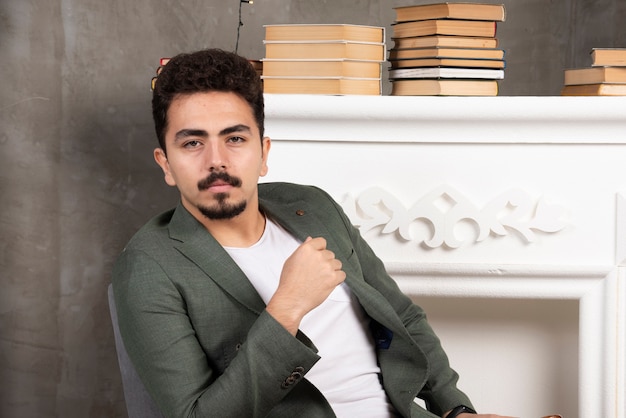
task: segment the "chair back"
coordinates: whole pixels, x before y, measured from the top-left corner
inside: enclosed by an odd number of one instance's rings
[[[112,285],[108,285],[108,298],[109,306],[114,333],[118,361],[122,379],[123,389],[127,411],[129,418],[163,418],[156,405],[143,384],[129,358],[121,337],[119,329],[115,302],[114,299]]]

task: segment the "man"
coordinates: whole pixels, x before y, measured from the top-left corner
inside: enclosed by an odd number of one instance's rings
[[[456,387],[457,374],[453,371],[422,310],[402,294],[381,263],[336,203],[320,189],[289,184],[257,184],[266,173],[271,140],[264,136],[263,88],[255,71],[245,59],[234,54],[214,49],[176,56],[165,67],[156,82],[153,99],[153,114],[160,147],[153,152],[168,185],[179,188],[181,200],[178,207],[153,219],[136,234],[120,256],[114,270],[113,283],[121,331],[128,353],[145,385],[166,417],[431,417],[436,416],[459,417],[474,414],[469,398]],[[430,413],[413,402],[416,397],[423,398]]]

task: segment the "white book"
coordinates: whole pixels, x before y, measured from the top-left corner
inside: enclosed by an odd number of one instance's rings
[[[500,69],[461,68],[435,67],[427,67],[423,68],[411,68],[389,69],[389,79],[424,78],[452,78],[475,79],[490,79],[495,80],[504,78],[504,70]]]

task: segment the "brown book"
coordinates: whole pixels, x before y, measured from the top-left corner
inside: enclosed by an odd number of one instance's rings
[[[626,83],[626,67],[592,67],[588,68],[565,69],[564,73],[564,85],[579,85],[586,84],[609,83]]]
[[[592,66],[626,66],[626,48],[593,48],[591,52]]]
[[[394,48],[402,49],[407,48],[445,47],[468,48],[498,48],[498,42],[497,38],[491,37],[470,37],[458,36],[436,35],[434,36],[426,36],[399,38],[391,38],[394,43]]]
[[[381,95],[381,79],[348,78],[334,77],[323,78],[291,77],[275,77],[263,76],[264,89],[264,93],[275,94],[315,94],[338,95]]]
[[[405,95],[446,96],[496,96],[498,93],[498,85],[496,80],[445,80],[423,79],[408,79],[393,81],[391,95]]]
[[[454,67],[477,68],[496,68],[501,69],[505,68],[505,60],[471,59],[439,58],[425,58],[423,59],[402,59],[388,60],[392,68],[403,68],[426,67]]]
[[[261,60],[257,60],[252,59],[248,60],[252,66],[255,70],[258,75],[261,76],[263,72],[263,64]]]
[[[438,35],[452,35],[465,36],[488,37],[495,37],[497,25],[495,21],[446,20],[445,20],[435,20],[415,21],[398,23],[392,25],[393,33],[392,38]]]
[[[384,28],[371,26],[344,24],[281,24],[277,25],[265,25],[265,40],[270,41],[332,41],[337,40],[381,43],[385,42],[385,37]]]
[[[287,60],[263,59],[263,75],[267,76],[292,77],[296,76],[315,77],[345,77],[368,78],[381,78],[381,61],[375,61],[343,60],[340,59],[332,60]]]
[[[265,57],[271,59],[349,59],[372,60],[385,61],[385,43],[379,43],[353,42],[346,41],[312,42],[286,42],[264,41],[265,47]]]
[[[478,48],[474,49],[470,48],[415,48],[397,49],[395,48],[389,51],[389,59],[435,58],[448,58],[493,59],[501,60],[504,59],[505,50],[499,49],[494,49]]]
[[[263,66],[263,64],[261,60],[256,60],[250,59],[249,62],[255,70],[262,70]]]
[[[418,5],[399,7],[393,8],[396,12],[396,21],[400,22],[405,21],[427,20],[434,19],[443,19],[445,18],[454,19],[504,21],[506,17],[506,11],[503,4],[465,3],[458,3],[442,2],[442,3]]]
[[[562,88],[561,95],[566,96],[626,96],[626,84],[594,83],[596,84],[576,85],[567,85]]]

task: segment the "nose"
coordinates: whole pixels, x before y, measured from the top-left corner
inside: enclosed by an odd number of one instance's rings
[[[227,167],[227,163],[226,150],[224,144],[220,141],[211,141],[206,148],[206,165],[211,172],[216,171],[224,171]]]

